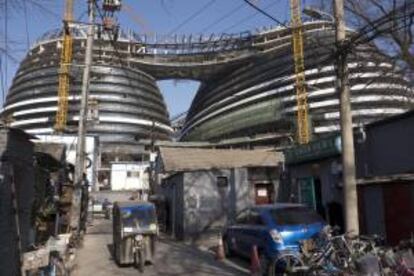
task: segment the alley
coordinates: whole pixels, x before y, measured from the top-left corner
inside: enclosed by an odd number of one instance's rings
[[[195,247],[163,237],[159,239],[157,250],[155,265],[151,266],[146,266],[145,272],[140,274],[134,267],[118,267],[111,256],[112,244],[112,228],[111,221],[98,219],[94,221],[94,225],[88,228],[88,232],[84,239],[83,247],[78,251],[77,262],[73,275],[76,276],[88,276],[97,275],[101,276],[120,275],[126,276],[139,274],[148,276],[163,275],[201,275],[247,275],[246,270],[238,267],[229,262],[220,262],[216,261],[211,253],[200,250]]]

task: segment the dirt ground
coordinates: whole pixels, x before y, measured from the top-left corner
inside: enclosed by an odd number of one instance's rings
[[[112,257],[112,226],[110,220],[98,219],[94,219],[94,225],[89,228],[84,238],[83,247],[77,251],[76,265],[72,275],[79,276],[142,275],[148,276],[157,275],[189,275],[193,276],[198,275],[248,275],[246,269],[230,261],[219,262],[214,259],[214,255],[210,252],[204,251],[194,246],[172,240],[166,236],[161,236],[158,242],[154,265],[149,265],[145,267],[145,272],[141,273],[133,267],[121,267],[117,266]]]

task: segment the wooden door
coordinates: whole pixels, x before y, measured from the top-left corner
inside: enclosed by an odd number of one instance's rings
[[[269,184],[256,183],[255,186],[255,201],[256,205],[270,204],[274,202],[272,202],[273,196],[273,185]]]
[[[392,245],[396,245],[400,240],[409,238],[414,231],[414,211],[412,205],[413,200],[411,183],[400,183],[383,184],[383,189],[385,208],[385,220],[387,236],[387,241]]]

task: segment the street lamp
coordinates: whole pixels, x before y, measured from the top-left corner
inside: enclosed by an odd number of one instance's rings
[[[308,16],[312,18],[320,20],[329,18],[329,22],[330,21],[334,22],[335,21],[334,17],[330,14],[328,13],[312,7],[306,7],[303,9],[303,13]]]

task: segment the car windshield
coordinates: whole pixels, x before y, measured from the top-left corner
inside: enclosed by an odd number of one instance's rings
[[[312,210],[308,208],[304,207],[292,207],[290,208],[274,209],[270,211],[271,215],[275,222],[279,225],[288,225],[307,224],[311,224],[316,223],[323,222],[322,218],[318,214]]]
[[[156,216],[154,208],[137,208],[131,209],[133,208],[129,209],[125,209],[121,210],[123,225],[127,227],[133,227],[146,228],[150,226],[150,224],[152,224],[156,223]]]

